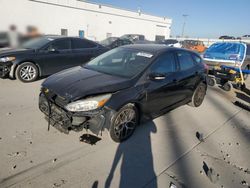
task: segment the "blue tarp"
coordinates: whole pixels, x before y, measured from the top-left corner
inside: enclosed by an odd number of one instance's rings
[[[212,61],[216,61],[220,62],[220,61],[232,63],[230,62],[237,62],[241,64],[244,62],[246,54],[247,47],[244,43],[236,42],[219,42],[210,46],[205,52],[203,56],[205,60]]]

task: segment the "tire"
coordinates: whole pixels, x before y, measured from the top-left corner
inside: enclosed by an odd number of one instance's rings
[[[199,107],[202,103],[204,99],[206,94],[206,90],[207,88],[206,84],[202,82],[202,83],[199,84],[196,88],[194,92],[190,103],[187,104],[190,106],[195,107]]]
[[[135,130],[137,126],[139,121],[139,117],[138,110],[133,104],[128,104],[124,106],[123,106],[119,111],[115,113],[111,119],[111,123],[109,131],[111,139],[115,142],[117,142],[119,143],[124,141],[131,137]],[[128,122],[125,122],[124,118],[128,118]],[[131,117],[128,116],[132,115],[131,116]]]
[[[224,83],[222,86],[223,90],[228,91],[230,91],[232,88],[232,84],[228,82]]]
[[[39,73],[39,71],[36,65],[32,63],[28,62],[24,62],[26,63],[23,63],[17,67],[15,74],[17,79],[24,83],[31,82],[35,81],[38,77]]]
[[[215,86],[216,83],[215,78],[209,77],[207,77],[207,84],[210,86]]]

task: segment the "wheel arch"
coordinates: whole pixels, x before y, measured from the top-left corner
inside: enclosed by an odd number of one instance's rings
[[[116,108],[116,111],[118,111],[123,107],[127,105],[132,105],[137,109],[138,115],[138,121],[140,121],[141,117],[143,117],[142,107],[141,106],[139,102],[137,101],[128,101],[124,103],[118,106],[120,107]]]
[[[38,69],[39,73],[38,77],[39,75],[39,77],[43,75],[42,74],[41,67],[36,63],[34,62],[36,61],[30,60],[24,60],[22,61],[17,64],[16,65],[14,68],[13,72],[13,76],[15,77],[17,68],[18,68],[18,66],[22,65],[24,63],[31,63],[35,65]]]

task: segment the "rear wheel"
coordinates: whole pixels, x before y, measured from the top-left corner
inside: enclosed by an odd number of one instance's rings
[[[215,78],[209,77],[207,77],[207,83],[209,86],[213,86],[217,83],[216,82]]]
[[[205,97],[206,93],[206,84],[202,83],[200,83],[195,90],[193,94],[191,102],[187,105],[189,105],[193,107],[199,107],[202,103]]]
[[[232,84],[228,82],[224,83],[222,86],[223,90],[228,91],[230,91],[232,88]]]
[[[121,142],[126,140],[127,139],[132,135],[138,124],[138,112],[137,108],[133,105],[131,104],[129,104],[124,106],[113,116],[109,132],[110,132],[110,136],[114,142]]]
[[[33,63],[27,62],[25,63],[23,63],[17,67],[16,72],[16,79],[17,77],[20,81],[25,82],[30,82],[35,81],[38,77],[38,68]]]

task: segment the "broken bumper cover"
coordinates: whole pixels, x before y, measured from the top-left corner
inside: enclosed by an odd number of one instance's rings
[[[11,70],[12,63],[0,63],[0,78],[4,78],[4,77],[8,76]]]
[[[82,129],[87,129],[91,131],[93,133],[97,135],[106,128],[108,128],[111,111],[108,110],[104,108],[97,110],[89,112],[79,112],[75,113],[66,111],[63,107],[56,104],[55,101],[50,101],[52,100],[47,99],[43,93],[41,93],[39,97],[39,109],[45,114],[45,118],[50,124],[61,132],[68,134],[70,130],[72,130],[78,132],[84,130]]]

